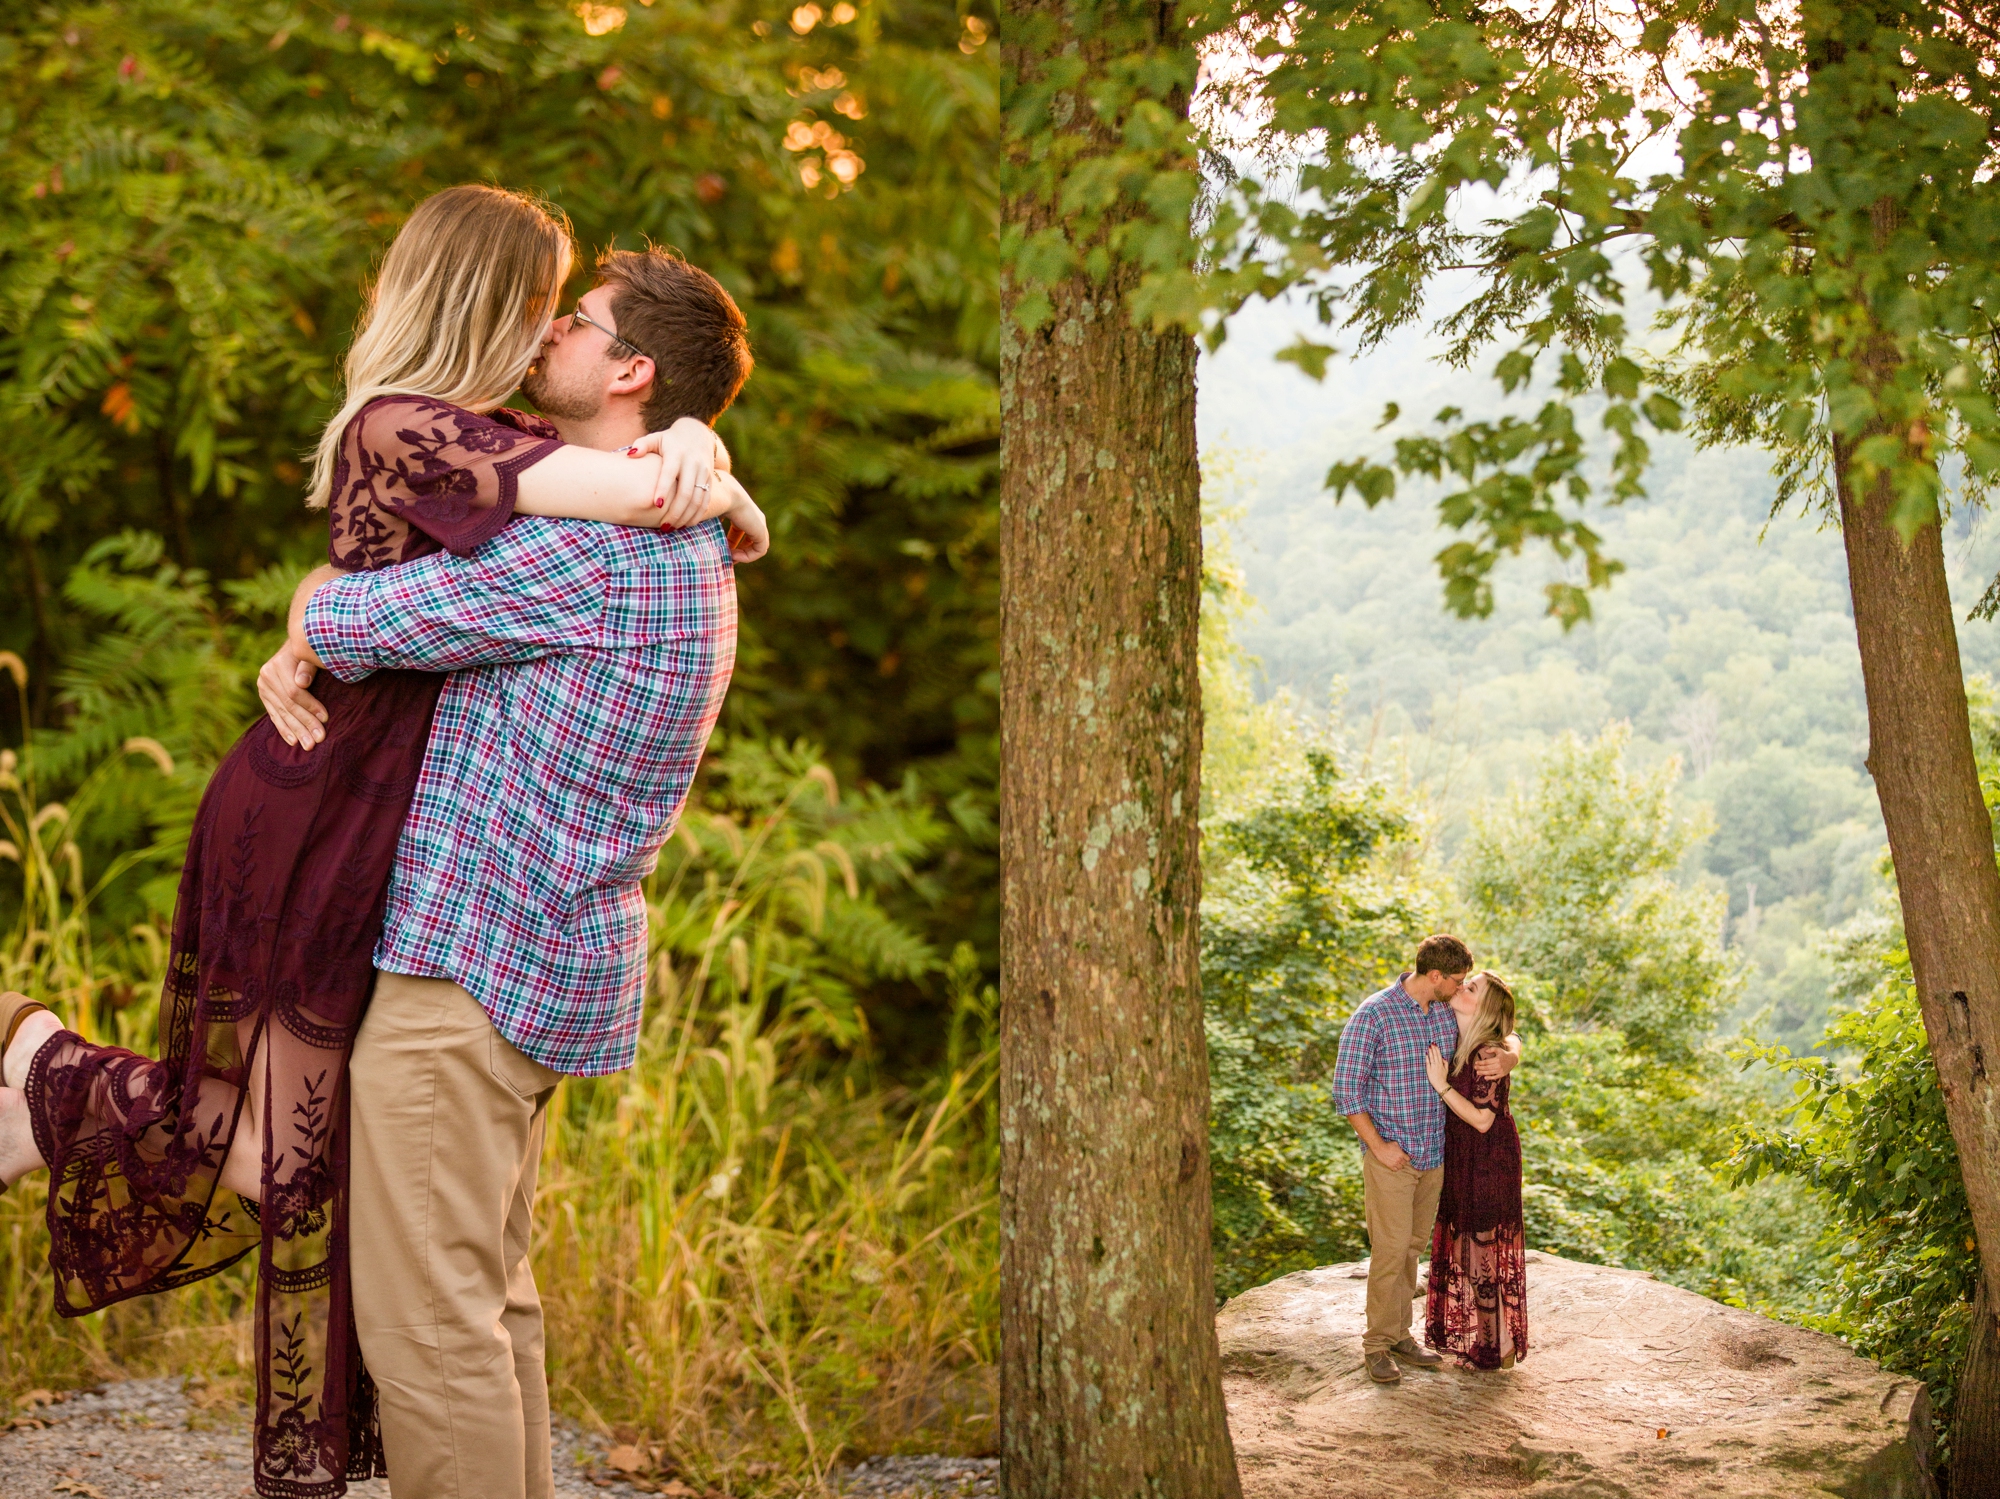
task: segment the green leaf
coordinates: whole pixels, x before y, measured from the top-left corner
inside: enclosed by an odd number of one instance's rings
[[[1616,399],[1630,400],[1638,397],[1641,381],[1641,372],[1639,364],[1622,355],[1607,362],[1604,369],[1602,382],[1605,393]]]
[[[1328,361],[1339,352],[1332,346],[1315,343],[1300,335],[1294,342],[1277,352],[1274,357],[1279,361],[1294,364],[1315,381],[1323,381]]]

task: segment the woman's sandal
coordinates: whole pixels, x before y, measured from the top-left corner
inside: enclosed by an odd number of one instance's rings
[[[5,1051],[11,1046],[22,1023],[31,1015],[49,1008],[21,993],[10,992],[0,995],[0,1086],[5,1086],[4,1065]],[[0,1180],[0,1194],[4,1194],[8,1185]]]
[[[4,1052],[10,1048],[22,1023],[33,1013],[49,1008],[19,992],[0,993],[0,1086],[9,1086],[4,1075]]]

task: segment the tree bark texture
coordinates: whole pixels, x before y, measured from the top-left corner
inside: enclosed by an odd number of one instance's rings
[[[2000,1307],[2000,1097],[1990,1070],[2000,1067],[2000,866],[1976,764],[1938,516],[1905,539],[1891,523],[1897,500],[1892,475],[1885,471],[1864,491],[1855,484],[1856,453],[1871,436],[1920,443],[1909,390],[1895,400],[1897,344],[1875,319],[1861,266],[1835,260],[1834,266],[1853,275],[1858,338],[1845,350],[1861,380],[1878,398],[1876,419],[1860,432],[1833,438],[1832,457],[1870,727],[1868,760],[1888,836],[1915,985],[1976,1234],[1981,1276],[1973,1314],[1988,1324],[1976,1328],[1954,1411],[1954,1428],[1967,1419],[1966,1393],[1976,1381],[1995,1394],[1990,1365],[1972,1366],[1994,1350],[1993,1310]],[[1846,22],[1858,8],[1836,3],[1802,7],[1807,73],[1816,85],[1853,56]],[[1865,70],[1859,83],[1842,78],[1824,104],[1830,115],[1855,120],[1854,148],[1864,160],[1881,151],[1882,99]],[[1953,1451],[1951,1499],[2000,1499],[2000,1464],[1963,1465]],[[1905,214],[1900,201],[1885,194],[1869,207],[1876,275]],[[1996,1419],[1972,1420],[1975,1441]],[[1866,17],[1879,25],[1894,25],[1885,12]]]
[[[1018,326],[1022,287],[1004,271],[1002,285],[1001,1246],[1001,1437],[1003,1493],[1010,1499],[1232,1499],[1240,1494],[1221,1391],[1212,1270],[1207,1068],[1198,967],[1200,713],[1197,650],[1201,548],[1192,340],[1133,327],[1122,307],[1128,272],[1096,279],[1079,272],[1049,288],[1053,314],[1031,333]],[[1103,47],[1068,6],[1030,1],[1011,5],[1002,23],[1003,64],[1022,78],[1058,55],[1084,58],[1084,78],[1051,112],[1049,130],[1099,130],[1084,92],[1104,74]],[[1008,227],[1029,234],[1061,219],[1056,205],[1021,192],[1002,208]],[[1122,11],[1164,28],[1162,8]]]
[[[1954,1401],[1949,1472],[1951,1499],[1989,1499],[2000,1494],[2000,1325],[1996,1325],[1995,1304],[1982,1281],[1973,1303],[1973,1326],[1966,1361],[1961,1371]]]
[[[1925,524],[1906,545],[1888,520],[1895,500],[1886,480],[1863,497],[1848,482],[1853,445],[1836,438],[1835,450],[1844,537],[1870,726],[1869,769],[1876,785],[1894,864],[1915,981],[1979,1243],[1987,1304],[2000,1306],[2000,1098],[1992,1072],[2000,1066],[2000,866],[1996,865],[1992,824],[1981,793],[1938,523]]]

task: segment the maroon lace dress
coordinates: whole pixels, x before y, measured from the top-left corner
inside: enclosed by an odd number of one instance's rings
[[[1426,1310],[1426,1337],[1431,1349],[1456,1356],[1477,1369],[1497,1369],[1507,1354],[1521,1360],[1528,1352],[1522,1190],[1522,1164],[1518,1131],[1508,1110],[1509,1078],[1489,1082],[1476,1075],[1473,1058],[1450,1079],[1451,1086],[1474,1105],[1497,1112],[1490,1128],[1483,1134],[1453,1113],[1447,1112],[1443,1183],[1433,1241]]]
[[[193,827],[178,898],[161,1012],[159,1061],[64,1034],[39,1052],[25,1084],[37,1143],[52,1172],[48,1214],[58,1313],[70,1317],[210,1276],[257,1250],[255,1488],[260,1495],[307,1499],[344,1494],[348,1477],[385,1476],[373,1394],[354,1333],[346,1252],[349,1049],[368,1000],[394,853],[424,755],[443,676],[392,670],[346,686],[322,671],[312,689],[328,710],[327,738],[311,752],[288,747],[266,717],[251,728],[216,768]],[[362,408],[345,432],[330,503],[331,561],[347,570],[378,569],[440,550],[467,552],[511,519],[518,474],[560,445],[541,419],[503,411],[488,417],[424,398],[388,397]],[[263,1128],[261,1205],[218,1190],[217,1178],[237,1129],[256,1117]]]

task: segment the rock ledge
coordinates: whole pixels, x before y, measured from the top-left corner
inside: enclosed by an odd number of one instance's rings
[[[1920,1384],[1884,1372],[1829,1337],[1725,1306],[1646,1275],[1529,1253],[1529,1358],[1505,1373],[1406,1369],[1400,1386],[1376,1386],[1367,1378],[1360,1354],[1366,1265],[1335,1265],[1288,1276],[1230,1300],[1217,1318],[1232,1431],[1247,1499],[1684,1499],[1933,1499],[1929,1399]]]

